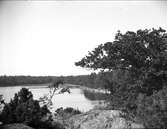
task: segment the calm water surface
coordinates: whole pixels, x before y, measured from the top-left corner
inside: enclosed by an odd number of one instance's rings
[[[94,108],[96,106],[98,106],[101,101],[94,101],[90,100],[84,96],[83,91],[81,89],[77,88],[73,88],[69,91],[71,91],[71,93],[58,94],[54,95],[53,100],[52,98],[53,105],[53,109],[51,110],[56,110],[56,109],[61,107],[65,108],[68,107],[72,107],[76,109],[78,109],[82,111],[87,111]],[[15,93],[17,93],[20,89],[24,87],[29,88],[29,90],[33,93],[34,99],[38,99],[43,96],[49,93],[49,88],[48,88],[45,86],[16,86],[14,87],[0,87],[0,94],[2,94],[5,100],[5,102],[9,102],[11,98],[13,98]]]

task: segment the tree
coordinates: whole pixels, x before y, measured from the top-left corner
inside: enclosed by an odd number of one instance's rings
[[[121,110],[127,113],[129,118],[133,120],[138,120],[145,125],[146,128],[166,129],[167,125],[167,106],[166,102],[167,98],[165,92],[166,94],[167,78],[167,35],[166,31],[161,28],[157,29],[146,30],[139,30],[136,32],[129,31],[124,34],[118,31],[113,42],[109,42],[100,45],[91,52],[89,52],[87,56],[83,58],[79,61],[75,63],[75,65],[87,68],[91,68],[95,70],[102,70],[105,74],[103,74],[103,83],[107,89],[108,87],[112,93],[110,99],[110,104],[109,108],[114,109]],[[106,74],[106,71],[112,73],[109,79],[108,76],[104,76]]]
[[[61,94],[66,92],[70,93],[70,88],[68,87],[61,88],[63,87],[60,86],[64,84],[64,82],[62,78],[61,76],[59,79],[54,80],[52,84],[50,85],[49,86],[49,94],[43,95],[45,96],[40,97],[39,101],[40,101],[42,105],[46,105],[47,107],[51,109],[53,104],[52,101],[53,96],[54,96],[56,91],[60,89],[60,91],[56,94]]]
[[[23,88],[16,94],[15,95],[13,99],[11,99],[10,103],[5,103],[5,105],[1,114],[0,113],[0,118],[3,123],[3,124],[16,123],[24,123],[32,127],[39,128],[42,126],[44,126],[48,123],[41,121],[43,117],[45,117],[49,111],[46,106],[40,108],[39,101],[33,99],[33,95],[32,94],[28,89],[24,88]]]
[[[98,69],[110,71],[117,70],[124,70],[129,71],[136,84],[135,86],[137,87],[139,92],[146,93],[150,96],[156,89],[156,91],[161,90],[163,86],[167,84],[167,34],[166,34],[164,29],[160,28],[158,29],[154,29],[154,28],[151,30],[146,29],[144,30],[139,30],[136,32],[128,31],[124,34],[122,34],[119,30],[117,33],[113,42],[109,42],[100,45],[91,52],[89,52],[87,56],[83,58],[79,61],[74,64],[77,66],[79,66],[87,68],[91,68],[95,70],[99,70]]]

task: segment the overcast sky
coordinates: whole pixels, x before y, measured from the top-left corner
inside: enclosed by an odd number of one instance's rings
[[[77,2],[45,1],[27,2],[29,1],[9,1],[7,2],[0,2],[0,75],[53,75],[57,76],[62,75],[78,75],[91,73],[91,71],[75,66],[74,62],[78,61],[99,44],[104,43],[109,41],[113,41],[115,33],[119,30],[123,32],[130,30],[135,31],[139,29],[153,28],[157,28],[161,27],[167,30],[167,2],[163,1],[159,2],[155,1],[147,2],[142,1],[134,2],[130,1],[94,2],[83,1]]]

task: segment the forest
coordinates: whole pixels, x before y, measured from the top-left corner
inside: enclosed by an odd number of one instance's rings
[[[24,85],[29,84],[27,85],[32,84],[44,84],[52,82],[53,77],[49,76],[22,76],[24,75],[20,76],[9,76],[3,75],[5,76],[0,76],[0,86],[13,86],[20,85]]]

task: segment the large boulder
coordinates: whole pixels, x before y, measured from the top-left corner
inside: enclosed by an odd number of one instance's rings
[[[125,114],[120,111],[116,110],[91,110],[91,111],[81,114],[73,116],[68,120],[66,124],[68,126],[65,128],[70,129],[142,129],[145,127],[141,124],[139,124],[129,120],[126,120],[125,115]]]

